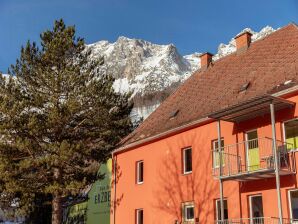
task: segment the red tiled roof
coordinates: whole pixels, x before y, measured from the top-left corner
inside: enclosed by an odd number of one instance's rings
[[[238,53],[236,52],[215,62],[205,70],[198,70],[173,93],[133,132],[122,141],[122,147],[165,132],[205,117],[210,113],[244,101],[254,97],[266,94],[278,90],[278,84],[282,88],[288,88],[283,85],[287,80],[292,80],[291,85],[298,83],[298,26],[295,24],[290,24],[266,37],[251,44],[249,48],[244,52]],[[239,92],[240,88],[247,83],[251,83],[246,91]],[[179,110],[178,114],[171,120],[170,116]]]

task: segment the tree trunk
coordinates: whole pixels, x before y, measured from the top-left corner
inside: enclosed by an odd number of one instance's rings
[[[59,194],[55,194],[53,195],[52,206],[52,224],[62,224],[62,203],[61,196]]]
[[[62,199],[61,194],[59,191],[55,191],[57,192],[53,193],[52,206],[52,224],[62,224]],[[57,182],[60,180],[61,176],[61,171],[59,168],[55,168],[54,173],[54,178]]]

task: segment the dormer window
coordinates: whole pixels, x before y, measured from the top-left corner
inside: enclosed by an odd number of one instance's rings
[[[179,109],[176,110],[171,112],[170,115],[170,120],[175,118],[178,114],[179,113]]]
[[[249,87],[251,83],[249,82],[244,83],[241,87],[240,86],[239,93],[246,91]]]

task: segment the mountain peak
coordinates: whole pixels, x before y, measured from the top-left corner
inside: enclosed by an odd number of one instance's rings
[[[135,40],[135,38],[131,39],[133,38],[129,38],[124,36],[119,36],[116,42],[120,41],[124,41],[122,40],[127,41]]]

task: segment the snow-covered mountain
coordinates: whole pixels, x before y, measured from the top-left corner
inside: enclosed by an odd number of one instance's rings
[[[180,81],[182,78],[190,76],[194,70],[198,68],[197,63],[191,60],[191,56],[189,56],[189,60],[180,55],[177,49],[173,44],[163,45],[154,44],[144,40],[136,39],[131,39],[124,37],[119,37],[117,41],[113,43],[109,43],[108,41],[102,41],[89,45],[93,52],[92,57],[97,57],[103,54],[105,58],[105,64],[99,69],[112,75],[117,79],[114,86],[117,91],[133,91],[134,94],[139,94],[143,95],[155,91],[163,90],[174,83]]]
[[[146,118],[151,112],[157,108],[160,103],[197,69],[201,67],[199,57],[201,53],[197,52],[189,55],[182,56],[173,44],[165,45],[160,45],[139,39],[132,39],[125,37],[119,37],[117,41],[113,43],[106,41],[101,41],[88,45],[92,52],[91,58],[104,56],[105,60],[104,65],[99,68],[101,72],[113,75],[116,79],[114,85],[115,90],[121,92],[126,92],[131,91],[133,94],[133,98],[135,105],[133,112],[133,118],[141,117]],[[214,61],[229,54],[235,52],[236,48],[234,38],[227,44],[219,44],[218,51],[213,58]],[[272,27],[267,26],[257,32],[247,28],[239,32],[249,31],[253,34],[252,41],[258,40],[275,31]]]
[[[96,43],[88,45],[92,52],[91,58],[103,56],[105,61],[104,65],[99,67],[100,72],[104,73],[111,74],[116,78],[114,85],[115,90],[121,92],[126,92],[131,91],[134,102],[133,117],[142,117],[146,118],[177,86],[194,72],[199,67],[199,60],[196,54],[183,57],[173,44],[163,45],[154,44],[144,40],[119,37],[117,41],[113,43],[106,41],[100,41]]]

